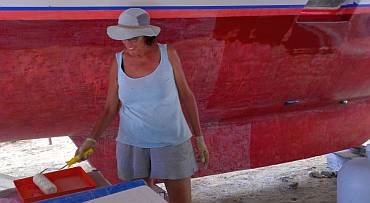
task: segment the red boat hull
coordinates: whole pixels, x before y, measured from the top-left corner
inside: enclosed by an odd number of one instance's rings
[[[162,32],[158,41],[172,44],[179,52],[186,76],[199,104],[201,121],[211,156],[208,170],[201,169],[196,175],[200,176],[275,164],[305,158],[359,145],[368,139],[370,132],[370,71],[369,67],[370,49],[370,27],[368,14],[346,14],[340,18],[324,15],[314,19],[297,16],[263,16],[153,19],[153,24],[161,26]],[[122,49],[122,43],[108,39],[106,35],[106,26],[115,24],[117,20],[63,20],[19,21],[0,21],[0,88],[0,141],[68,135],[79,144],[89,133],[102,110],[106,93],[109,68],[114,58],[114,53]],[[117,121],[105,132],[105,138],[101,139],[91,162],[111,180],[116,180],[115,151],[115,138],[117,130]],[[344,99],[350,101],[347,105],[339,103]]]

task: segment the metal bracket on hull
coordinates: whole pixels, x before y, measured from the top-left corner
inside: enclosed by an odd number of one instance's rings
[[[284,104],[285,106],[290,105],[298,104],[301,102],[298,100],[288,100],[284,102]]]
[[[357,4],[361,1],[359,0],[308,0],[307,5],[306,3],[305,9],[337,9],[344,5]]]
[[[353,5],[357,5],[359,2],[359,0],[309,0],[304,8],[299,15],[296,20],[297,23],[346,23],[350,21],[352,17],[353,13],[355,9],[348,9],[344,6]]]
[[[350,21],[352,17],[353,13],[355,9],[346,9],[349,7],[354,8],[358,5],[361,0],[309,0],[299,16],[296,21],[298,23],[346,23]]]

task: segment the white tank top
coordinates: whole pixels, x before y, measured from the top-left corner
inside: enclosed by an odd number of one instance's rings
[[[119,111],[120,118],[118,135],[116,140],[121,143],[144,148],[150,148],[161,147],[180,144],[191,137],[191,132],[182,112],[178,92],[175,81],[172,67],[169,61],[167,53],[167,45],[163,44],[158,44],[160,51],[160,63],[152,73],[143,77],[137,78],[131,78],[121,69],[124,57],[122,52],[116,53],[116,57],[118,66],[118,94],[122,105]]]

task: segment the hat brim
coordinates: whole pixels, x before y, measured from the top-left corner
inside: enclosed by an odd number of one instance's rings
[[[116,40],[124,40],[136,37],[143,36],[157,36],[160,32],[160,27],[151,25],[147,25],[149,26],[133,28],[128,28],[120,26],[109,26],[107,29],[107,33],[110,38]]]

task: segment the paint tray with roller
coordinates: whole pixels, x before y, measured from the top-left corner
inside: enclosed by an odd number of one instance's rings
[[[50,198],[81,191],[94,188],[96,187],[96,184],[81,167],[75,167],[62,170],[46,173],[42,174],[51,182],[56,185],[57,189],[57,193],[48,194],[44,194],[39,188],[39,187],[34,184],[32,177],[25,178],[16,180],[14,182],[19,195],[23,202],[27,203]]]
[[[56,186],[57,190],[55,193],[45,194],[35,183],[32,177],[15,180],[13,180],[21,200],[26,203],[50,198],[81,191],[94,188],[96,187],[96,183],[92,179],[81,167],[77,167],[65,169],[62,169],[67,166],[69,167],[80,160],[75,157],[70,160],[71,161],[66,162],[67,164],[59,170],[42,174],[42,176],[46,177],[50,182]],[[92,152],[91,149],[87,154]]]

